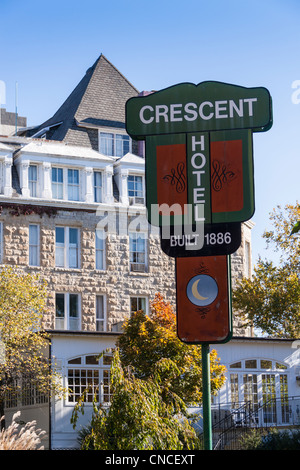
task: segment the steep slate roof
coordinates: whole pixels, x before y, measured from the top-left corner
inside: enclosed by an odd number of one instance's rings
[[[63,141],[72,145],[79,145],[96,149],[98,144],[92,141],[96,139],[94,130],[101,126],[110,126],[114,127],[125,128],[125,104],[128,99],[139,94],[138,90],[107,60],[105,56],[101,54],[92,67],[88,69],[85,75],[66,100],[53,116],[42,124],[31,131],[31,135],[35,135],[44,129],[51,127],[50,134],[46,137],[52,140]]]

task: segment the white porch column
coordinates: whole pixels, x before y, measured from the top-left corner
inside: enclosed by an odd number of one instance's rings
[[[122,170],[120,176],[120,188],[119,186],[120,194],[120,202],[127,205],[129,204],[128,189],[128,171],[126,171]]]
[[[20,184],[21,192],[23,197],[28,197],[30,196],[30,192],[28,184],[28,177],[29,161],[23,161],[19,166],[20,171],[19,172]]]
[[[84,201],[89,203],[94,202],[94,198],[93,189],[94,186],[93,181],[93,168],[87,166],[84,170],[85,179],[84,184],[84,191],[83,198],[84,196]]]
[[[42,197],[47,199],[51,199],[52,197],[51,178],[51,164],[48,162],[43,162],[43,164],[42,171],[43,175],[42,179],[43,183]]]
[[[104,173],[105,182],[104,185],[104,193],[103,202],[110,204],[114,203],[113,202],[113,184],[112,180],[113,176],[113,168],[111,167],[106,167]]]

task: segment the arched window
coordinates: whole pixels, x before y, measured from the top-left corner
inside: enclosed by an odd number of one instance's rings
[[[110,370],[112,358],[112,354],[106,353],[102,355],[96,354],[92,354],[74,357],[68,360],[67,374],[68,390],[68,396],[67,401],[70,403],[76,403],[83,395],[85,403],[92,403],[94,399],[98,402],[105,403],[110,403]]]

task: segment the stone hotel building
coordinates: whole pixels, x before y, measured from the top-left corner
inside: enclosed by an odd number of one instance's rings
[[[175,306],[174,260],[162,253],[157,229],[148,225],[146,220],[144,176],[145,164],[142,146],[130,139],[125,130],[125,101],[140,93],[102,54],[50,120],[36,127],[19,129],[17,135],[1,135],[0,140],[0,255],[2,265],[11,265],[30,273],[39,273],[48,283],[48,312],[44,319],[44,325],[51,335],[50,354],[55,356],[65,386],[69,386],[69,395],[63,399],[40,403],[33,392],[20,404],[9,404],[7,414],[21,408],[23,420],[31,419],[34,410],[39,426],[47,431],[47,446],[53,449],[76,447],[77,441],[70,420],[75,401],[84,389],[88,378],[94,385],[101,384],[99,399],[109,403],[109,361],[105,355],[100,361],[96,360],[97,354],[113,346],[121,330],[122,321],[137,309],[149,310],[149,303],[158,291]],[[232,281],[251,272],[251,235],[252,223],[243,224],[241,248],[232,256]],[[235,335],[246,335],[235,322]],[[82,417],[83,423],[88,419],[88,413]]]

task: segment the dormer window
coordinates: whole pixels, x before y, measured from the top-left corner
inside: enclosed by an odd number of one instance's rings
[[[63,168],[52,168],[52,194],[53,198],[58,199],[63,199]]]
[[[28,174],[28,182],[30,194],[31,197],[37,197],[37,166],[35,165],[29,165]]]
[[[134,175],[128,175],[128,195],[130,203],[139,204],[144,204],[144,197],[143,182],[143,178],[142,176]]]
[[[99,132],[99,151],[104,155],[108,156],[121,157],[130,152],[131,148],[131,141],[129,136],[125,134],[111,133],[103,132]]]
[[[103,187],[102,178],[102,172],[96,171],[94,171],[94,201],[99,203],[102,202],[102,185]]]
[[[68,200],[73,201],[79,201],[79,170],[73,169],[68,169]]]

